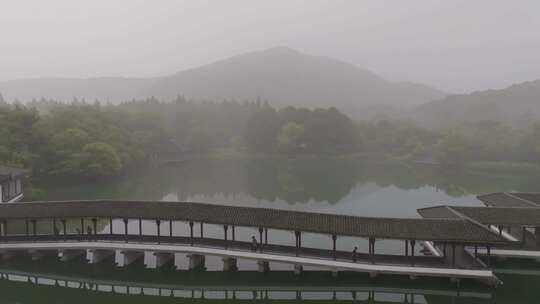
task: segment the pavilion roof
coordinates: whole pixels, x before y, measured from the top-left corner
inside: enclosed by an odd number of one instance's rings
[[[20,177],[27,173],[27,170],[24,169],[0,165],[0,182],[2,182],[15,178]]]
[[[540,207],[540,193],[518,193],[501,192],[497,193],[493,193],[482,195],[477,196],[477,198],[487,205],[495,207]]]
[[[426,218],[437,219],[443,219],[468,218],[478,222],[484,225],[522,226],[540,226],[540,208],[534,207],[467,207],[445,206],[438,206],[434,207],[419,209],[418,211],[420,215]]]

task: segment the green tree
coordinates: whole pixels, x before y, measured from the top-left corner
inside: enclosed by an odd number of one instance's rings
[[[60,133],[56,134],[52,137],[51,143],[55,148],[59,150],[73,153],[74,152],[80,152],[82,147],[89,142],[90,138],[87,132],[76,128],[69,128]]]
[[[468,144],[466,138],[456,133],[452,133],[445,136],[438,144],[436,150],[436,157],[443,167],[455,169],[459,169],[463,167],[467,161]]]
[[[253,151],[260,152],[273,152],[275,149],[277,135],[280,127],[276,111],[273,109],[264,108],[254,113],[249,119],[246,124],[245,131],[245,137],[248,148]]]
[[[300,124],[293,122],[289,122],[282,127],[280,132],[277,138],[278,149],[283,152],[293,152],[298,150],[303,147],[304,143],[303,141],[304,137],[304,126]]]
[[[212,136],[212,132],[207,127],[203,125],[199,125],[199,126],[192,128],[189,133],[186,140],[188,144],[192,151],[203,153],[209,151],[213,144]]]
[[[540,162],[540,122],[531,126],[526,130],[522,136],[521,140],[520,147],[519,146],[521,156],[524,160],[538,162]]]
[[[115,149],[111,145],[100,142],[95,142],[85,145],[82,150],[83,151],[82,172],[83,174],[89,177],[105,177],[115,175],[121,168],[121,161]]]

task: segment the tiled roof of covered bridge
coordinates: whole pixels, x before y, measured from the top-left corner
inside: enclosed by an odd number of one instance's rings
[[[504,243],[504,240],[484,227],[466,219],[420,219],[376,218],[270,209],[263,208],[241,207],[196,203],[123,201],[64,201],[62,202],[37,202],[6,204],[0,204],[0,220],[21,219],[87,217],[104,217],[157,219],[202,222],[213,224],[255,227],[265,227],[275,229],[292,230],[328,234],[395,239],[434,240],[452,242],[481,243]]]
[[[11,167],[0,165],[0,182],[4,181],[9,180],[13,177],[18,177],[22,176],[27,173],[27,170],[22,169],[13,167]]]
[[[523,226],[540,226],[540,208],[532,207],[467,207],[445,206],[438,206],[435,207],[420,209],[418,211],[420,215],[426,218],[437,219],[446,219],[460,217],[467,217],[482,224],[487,225]]]
[[[540,207],[540,193],[514,193],[501,192],[497,193],[493,193],[482,195],[477,196],[477,198],[489,206],[498,207]]]

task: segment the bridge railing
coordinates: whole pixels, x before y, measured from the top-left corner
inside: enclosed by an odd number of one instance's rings
[[[271,254],[291,256],[298,256],[329,260],[335,260],[351,262],[352,260],[351,252],[341,251],[336,251],[324,249],[305,247],[298,249],[293,246],[270,244],[264,244],[253,249],[251,242],[203,237],[169,236],[118,234],[42,234],[38,235],[14,235],[0,236],[0,243],[56,242],[59,243],[59,249],[64,242],[102,242],[143,243],[194,246],[212,248],[225,249],[233,251],[254,251]],[[377,264],[406,265],[412,265],[420,267],[429,267],[452,268],[452,266],[445,263],[445,258],[441,256],[407,256],[387,254],[378,254],[372,255],[365,253],[357,253],[355,261],[360,262]]]

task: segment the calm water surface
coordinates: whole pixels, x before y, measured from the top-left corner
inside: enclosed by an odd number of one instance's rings
[[[419,217],[415,209],[442,204],[469,206],[481,206],[475,196],[482,193],[501,191],[540,191],[540,177],[524,173],[492,172],[444,173],[436,168],[412,166],[400,164],[376,164],[350,160],[197,160],[166,167],[146,168],[109,182],[81,184],[71,184],[52,182],[38,184],[44,191],[44,199],[51,200],[77,199],[107,199],[191,201],[368,216],[395,217]],[[222,262],[210,258],[207,262],[208,272],[196,274],[182,271],[161,272],[134,267],[127,269],[116,269],[112,264],[98,269],[81,263],[69,267],[53,261],[48,265],[19,261],[13,265],[4,265],[2,272],[11,273],[11,278],[0,281],[0,303],[96,303],[100,301],[106,303],[233,302],[237,301],[284,302],[334,302],[334,299],[347,302],[394,303],[537,303],[540,298],[540,263],[529,261],[499,263],[500,276],[506,284],[494,290],[468,283],[458,287],[444,280],[420,280],[412,282],[401,278],[383,277],[371,281],[361,274],[342,274],[337,279],[324,272],[315,272],[297,277],[290,274],[290,265],[272,265],[273,273],[266,275],[250,272],[256,267],[249,261],[239,262],[241,272],[230,275],[218,272]],[[330,237],[317,235],[306,235],[303,240],[307,246],[331,248]],[[349,250],[356,245],[367,251],[367,240],[342,238],[338,242],[339,249]],[[271,231],[270,242],[294,245],[294,238],[289,232]],[[141,285],[128,290],[120,285],[117,292],[103,290],[108,283],[139,281]],[[389,241],[377,242],[377,250],[390,253],[401,251],[401,244]],[[220,238],[223,233],[219,226],[205,228],[205,234]],[[256,231],[247,228],[236,232],[239,239],[257,235]],[[77,288],[62,285],[74,278],[83,278],[85,283]],[[187,234],[187,223],[174,223],[175,234]],[[152,233],[157,227],[147,221],[143,227],[146,233]],[[186,267],[187,260],[178,257],[177,268],[182,269]],[[115,223],[113,228],[121,233],[122,223]],[[108,223],[102,223],[101,229],[108,230]],[[137,223],[130,223],[130,229],[136,230]],[[161,289],[147,289],[148,286],[162,286]],[[28,280],[32,273],[37,278]],[[174,291],[169,284],[179,287]],[[101,288],[95,281],[104,283]]]

